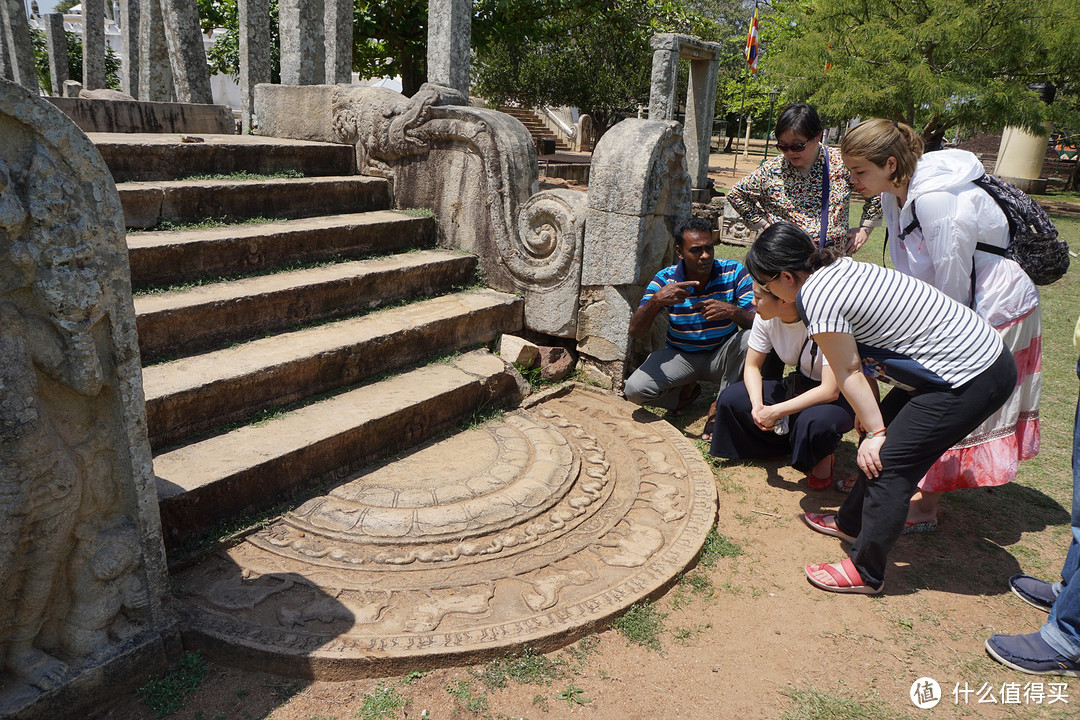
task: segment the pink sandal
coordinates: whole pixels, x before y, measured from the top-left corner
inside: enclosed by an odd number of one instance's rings
[[[838,538],[853,543],[855,538],[845,533],[838,528],[835,514],[826,514],[807,512],[802,517],[805,523],[813,530],[822,534]],[[831,518],[831,525],[828,523]]]
[[[825,563],[806,565],[805,570],[809,582],[820,589],[838,593],[863,594],[871,595],[880,593],[884,587],[874,588],[864,583],[861,577],[850,558],[845,558],[840,564],[840,570],[833,565]],[[830,577],[832,582],[824,582],[814,578],[813,573],[825,571]]]

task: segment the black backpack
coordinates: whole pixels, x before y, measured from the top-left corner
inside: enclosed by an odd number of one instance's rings
[[[985,174],[973,182],[990,195],[1002,210],[1008,220],[1010,240],[1006,249],[980,242],[976,244],[976,250],[993,253],[1013,260],[1018,263],[1036,285],[1048,285],[1061,278],[1068,270],[1070,257],[1067,244],[1058,238],[1058,232],[1043,209],[1019,188],[992,175]],[[899,233],[901,240],[916,228],[920,227],[913,202],[912,207],[913,221]],[[974,287],[974,269],[971,281]]]

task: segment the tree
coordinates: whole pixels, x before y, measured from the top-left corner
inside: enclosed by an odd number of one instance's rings
[[[60,0],[55,4],[53,12],[58,13],[66,13],[73,7],[81,2],[81,0]]]
[[[859,0],[780,0],[766,26],[770,44],[768,74],[785,82],[788,96],[813,103],[824,116],[838,121],[857,116],[880,116],[904,121],[918,128],[931,146],[955,126],[971,127],[986,124],[1037,127],[1053,113],[1027,86],[1048,80],[1062,85],[1070,73],[1075,73],[1077,45],[1080,33],[1075,0],[890,0],[882,3]]]
[[[35,71],[40,85],[49,95],[59,95],[63,88],[52,88],[46,39],[43,31],[31,27],[31,37]],[[82,36],[76,33],[65,32],[69,78],[81,81],[83,72],[83,57]],[[119,75],[121,60],[107,43],[105,49],[105,70],[106,88],[121,90]]]

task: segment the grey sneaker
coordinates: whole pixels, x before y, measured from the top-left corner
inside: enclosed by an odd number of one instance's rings
[[[1029,604],[1045,612],[1049,612],[1056,598],[1052,584],[1025,574],[1016,574],[1009,579],[1010,587],[1015,595]]]
[[[1039,675],[1056,675],[1080,677],[1080,663],[1068,659],[1061,655],[1043,639],[1039,632],[1025,635],[1007,635],[995,634],[984,644],[991,657],[1006,666],[1024,673]]]

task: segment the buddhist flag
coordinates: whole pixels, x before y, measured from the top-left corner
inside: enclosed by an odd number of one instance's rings
[[[758,15],[756,6],[747,39],[745,55],[752,73],[756,74],[759,48],[758,43]]]

